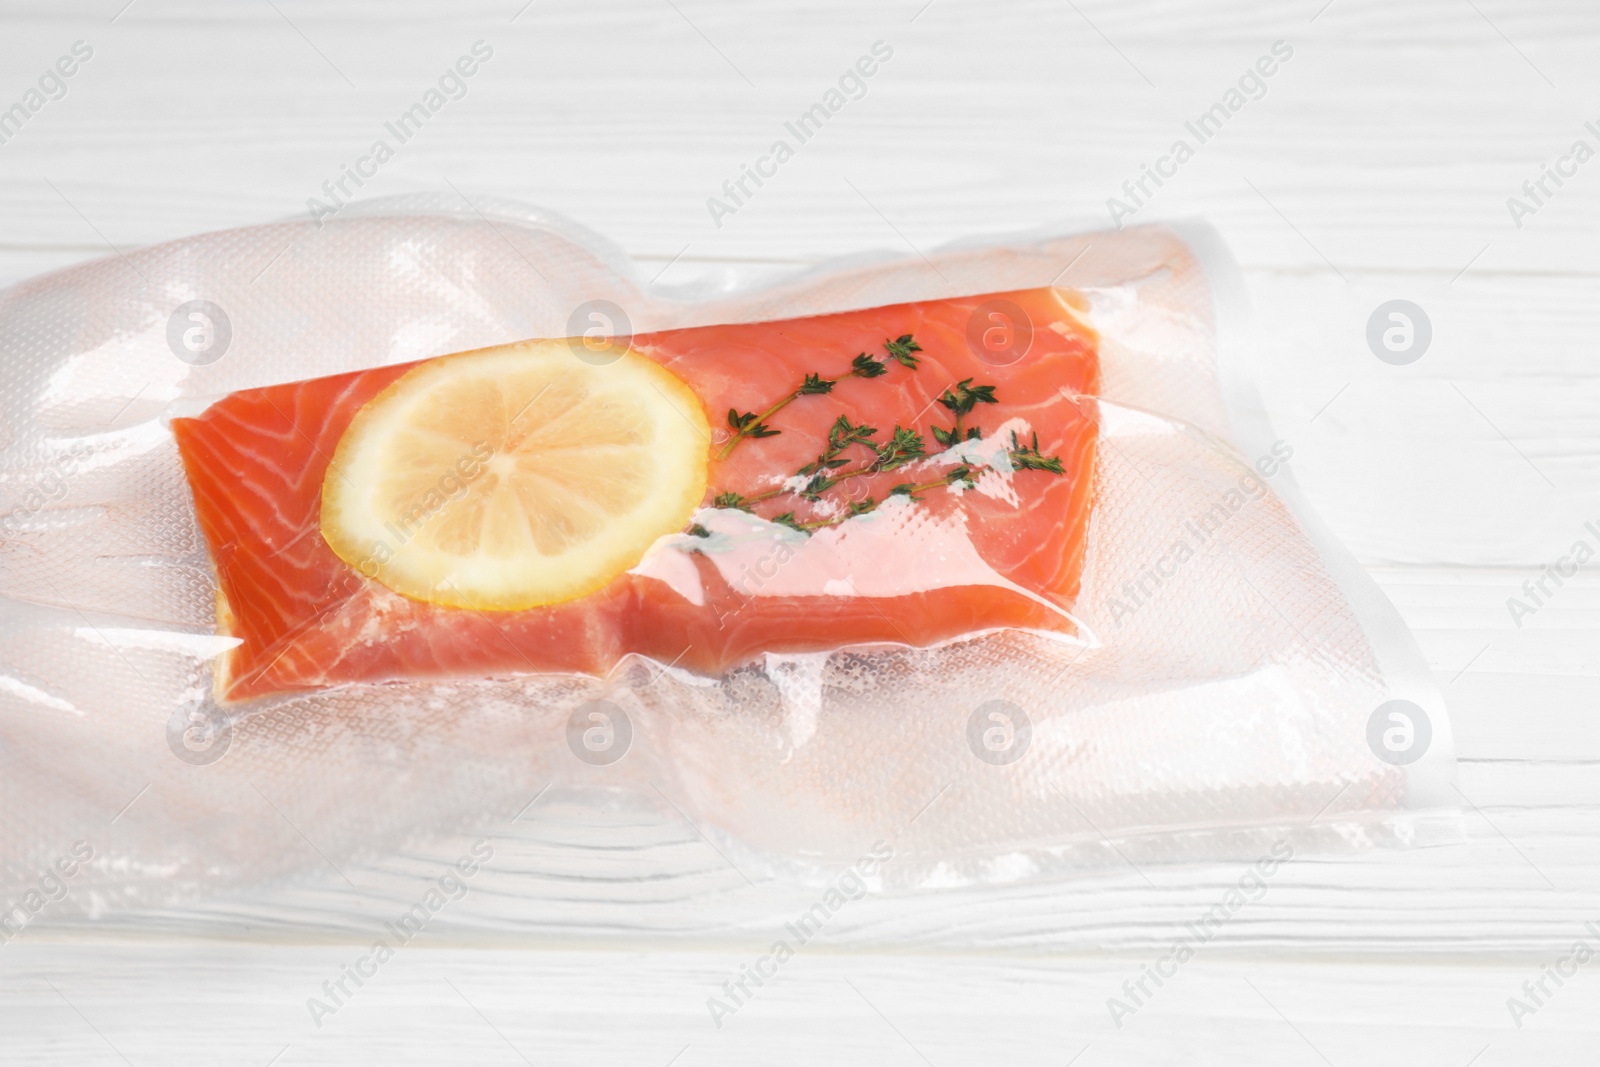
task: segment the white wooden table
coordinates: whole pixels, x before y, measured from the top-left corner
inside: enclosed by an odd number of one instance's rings
[[[585,903],[551,890],[547,925],[515,942],[474,937],[469,914],[451,935],[409,950],[321,1030],[308,1023],[304,999],[353,956],[341,936],[221,907],[173,919],[170,932],[38,927],[0,948],[0,1059],[7,1063],[676,1062],[1512,1064],[1600,1060],[1600,961],[1578,970],[1518,1029],[1506,1005],[1600,921],[1600,581],[1585,571],[1518,627],[1505,602],[1600,519],[1600,372],[1594,367],[1600,244],[1600,162],[1587,162],[1518,221],[1506,202],[1583,140],[1599,150],[1600,9],[1579,0],[1281,3],[872,1],[787,5],[675,0],[311,4],[300,0],[0,2],[0,106],[9,106],[80,39],[94,54],[0,150],[0,284],[142,244],[293,215],[476,40],[494,49],[467,92],[383,167],[364,195],[457,189],[542,204],[608,235],[665,283],[777,273],[858,249],[926,250],[952,239],[1075,218],[1103,227],[1111,198],[1280,39],[1294,54],[1135,218],[1207,216],[1243,261],[1272,357],[1262,388],[1303,487],[1413,625],[1451,703],[1470,840],[1459,847],[1298,861],[1145,1009],[1114,1027],[1105,1006],[1176,924],[1204,909],[1237,874],[1227,868],[1173,868],[1147,881],[1123,870],[1073,882],[861,904],[719,1030],[705,1001],[765,947],[768,918],[793,902],[778,889],[729,886],[716,856],[687,831],[616,813],[610,833],[649,835],[681,860],[679,875],[640,897],[635,931],[587,925]],[[894,49],[867,89],[720,227],[705,203],[878,40]],[[1363,338],[1369,312],[1396,297],[1426,308],[1435,338],[1422,361],[1397,368],[1374,359]],[[712,900],[720,923],[685,936],[675,900]],[[584,816],[555,804],[524,832],[534,836]]]

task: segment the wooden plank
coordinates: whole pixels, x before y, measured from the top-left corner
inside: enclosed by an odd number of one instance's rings
[[[1242,864],[1118,867],[1055,882],[861,900],[720,1031],[705,1003],[767,947],[815,891],[766,883],[752,890],[681,820],[647,806],[610,812],[561,801],[502,842],[503,869],[319,1031],[304,1002],[353,959],[354,941],[432,878],[437,856],[407,854],[352,871],[368,893],[313,878],[141,918],[118,940],[104,927],[29,930],[0,951],[0,1014],[9,1062],[146,1062],[517,1062],[770,1062],[1024,1060],[1173,1063],[1578,1063],[1594,1046],[1596,977],[1587,967],[1519,1030],[1505,1004],[1600,916],[1600,739],[1592,728],[1600,586],[1588,572],[1567,580],[1519,627],[1505,603],[1599,521],[1593,283],[1600,270],[1600,169],[1588,164],[1518,229],[1505,203],[1595,121],[1600,8],[1572,3],[1215,2],[824,3],[756,8],[698,0],[617,0],[605,9],[510,2],[235,5],[142,0],[112,23],[104,3],[0,4],[0,103],[10,103],[76,38],[94,41],[96,59],[0,153],[0,285],[120,248],[295,215],[475,38],[493,42],[497,57],[363,192],[462,191],[550,205],[607,234],[667,284],[782,271],[860,249],[927,250],[951,239],[1077,217],[1103,226],[1108,201],[1279,37],[1296,55],[1135,217],[1208,216],[1244,262],[1264,343],[1259,383],[1309,500],[1397,603],[1447,692],[1466,803],[1465,844],[1404,852],[1303,855],[1120,1030],[1105,1002],[1238,879]],[[878,38],[894,44],[894,59],[746,205],[717,228],[705,204]],[[1365,346],[1367,316],[1396,296],[1421,303],[1436,329],[1429,355],[1407,368],[1381,364]]]
[[[1475,270],[1593,272],[1600,264],[1595,224],[1600,174],[1578,176],[1519,231],[1504,201],[1582,135],[1586,114],[1543,81],[1542,69],[1578,100],[1596,77],[1583,58],[1596,20],[1575,10],[1535,17],[1503,12],[1538,69],[1469,8],[1419,4],[1429,14],[1381,17],[1339,4],[1313,25],[1288,8],[1267,18],[1236,4],[1208,35],[1161,37],[1167,25],[1211,20],[1095,5],[1083,10],[1113,40],[1125,31],[1147,39],[1122,50],[1162,86],[1153,89],[1084,17],[1063,6],[1032,4],[998,15],[957,3],[937,3],[916,24],[889,18],[901,5],[754,19],[703,4],[693,25],[667,8],[633,3],[634,22],[605,35],[606,78],[592,78],[584,15],[535,8],[513,27],[482,5],[433,33],[418,33],[425,9],[404,20],[329,17],[295,4],[285,9],[328,60],[270,11],[189,20],[138,9],[99,33],[102,45],[65,100],[47,106],[4,151],[9,240],[36,243],[93,239],[85,218],[119,246],[298,213],[478,36],[501,42],[464,100],[451,105],[362,191],[377,194],[457,188],[553,204],[640,253],[807,258],[879,246],[928,248],[967,233],[1013,229],[1068,216],[1108,221],[1106,201],[1185,131],[1182,124],[1221,97],[1278,36],[1301,40],[1296,58],[1137,217],[1207,215],[1224,227],[1248,265],[1321,269],[1330,261],[1347,275],[1398,268],[1456,273],[1481,253]],[[899,41],[897,57],[733,219],[714,227],[704,201],[770,145],[876,39]],[[67,18],[33,22],[7,46],[8,69],[40,70],[87,27]],[[1437,31],[1443,44],[1422,62],[1416,41]],[[95,161],[116,151],[114,175]],[[725,59],[695,29],[720,38]],[[747,85],[735,66],[760,73]]]
[[[707,1003],[770,951],[770,945],[653,954],[520,949],[484,952],[443,946],[408,945],[377,971],[316,1026],[306,1002],[343,973],[365,951],[350,945],[290,949],[246,943],[33,945],[13,954],[0,1008],[11,1063],[118,1062],[184,1064],[360,1062],[395,1064],[450,1062],[578,1064],[595,1062],[812,1064],[871,1060],[888,1064],[998,1062],[1202,1064],[1271,1063],[1469,1063],[1583,1062],[1599,1026],[1592,1010],[1595,976],[1585,970],[1552,995],[1519,1032],[1504,1003],[1540,970],[1526,965],[1356,964],[1226,960],[1203,950],[1158,987],[1147,980],[1136,1009],[1113,1022],[1108,1000],[1134,1004],[1122,983],[1136,981],[1153,958],[1020,960],[942,956],[884,959],[803,947],[716,1023]]]

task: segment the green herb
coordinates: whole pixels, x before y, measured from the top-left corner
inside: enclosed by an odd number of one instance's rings
[[[978,403],[997,403],[994,385],[970,386],[972,379],[968,378],[947,389],[938,399],[939,403],[958,415],[964,415],[971,412]]]
[[[775,488],[747,497],[729,494],[723,496],[738,497],[738,506],[744,507],[786,493],[794,493],[814,502],[826,491],[847,480],[895,469],[925,456],[925,446],[920,433],[895,425],[890,441],[879,444],[872,440],[877,432],[875,428],[851,424],[847,417],[841,415],[830,429],[829,449],[800,469],[794,478]],[[854,468],[844,470],[850,463],[839,454],[852,445],[862,445],[872,449],[873,459]],[[797,490],[789,487],[799,478],[806,478]]]
[[[714,506],[752,512],[754,504],[782,495],[793,495],[818,504],[828,492],[847,480],[888,472],[942,453],[930,453],[921,432],[896,424],[887,440],[879,441],[877,428],[853,422],[843,413],[830,425],[824,450],[778,487],[747,496],[728,491],[715,496]],[[781,432],[769,426],[766,420],[800,396],[829,394],[843,377],[876,378],[888,373],[891,361],[916,371],[921,362],[914,353],[923,351],[910,333],[884,343],[887,359],[879,360],[864,352],[853,358],[851,370],[835,379],[825,379],[815,373],[806,373],[801,385],[761,413],[729,411],[728,422],[735,434],[720,453],[725,458],[742,439],[774,436]],[[945,452],[965,441],[982,440],[982,428],[962,425],[980,404],[998,404],[995,384],[974,384],[970,377],[946,388],[936,401],[954,415],[953,427],[930,426],[933,439]],[[971,465],[961,462],[930,481],[897,483],[887,494],[915,499],[931,490],[948,487],[975,488],[977,473]],[[1063,474],[1065,469],[1059,457],[1042,455],[1037,434],[1024,446],[1013,431],[1008,456],[1013,469]],[[870,496],[862,501],[849,501],[841,512],[826,518],[802,522],[792,510],[773,517],[772,522],[806,533],[876,510],[882,502]],[[852,466],[847,454],[851,448],[869,449],[872,457]],[[689,530],[698,536],[709,536],[698,524]]]
[[[825,379],[815,372],[805,374],[801,385],[760,412],[728,410],[727,423],[733,433],[718,455],[719,460],[727,458],[742,440],[764,438],[778,435],[781,431],[772,428],[768,423],[769,419],[799,397],[830,394],[838,381],[846,377],[875,378],[888,372],[887,362],[892,360],[913,370],[917,369],[920,361],[913,353],[922,350],[910,333],[883,343],[889,359],[879,361],[863,351],[852,360],[851,370],[834,379]]]
[[[840,415],[830,428],[827,449],[812,462],[800,468],[796,476],[808,478],[798,492],[804,498],[811,501],[819,500],[821,494],[836,484],[841,478],[833,476],[832,472],[849,465],[849,460],[840,457],[844,450],[854,445],[863,444],[870,446],[871,439],[877,432],[875,428],[864,425],[853,425],[846,416]]]
[[[887,366],[863,351],[855,357],[852,363],[852,373],[863,378],[874,378],[889,372]]]
[[[751,412],[740,413],[734,408],[729,408],[727,415],[727,421],[730,427],[736,431],[735,441],[744,437],[763,438],[779,435],[780,431],[774,430],[767,426],[763,420],[770,415],[770,411],[759,416]]]
[[[826,380],[813,373],[807,373],[801,387],[796,391],[798,395],[820,395],[830,393],[836,383],[834,380]]]
[[[925,456],[925,444],[921,434],[911,429],[904,429],[896,424],[891,440],[877,449],[877,458],[873,466],[874,472],[892,470]]]
[[[955,424],[951,431],[942,431],[938,428],[934,429],[936,439],[947,446],[966,440],[978,439],[981,435],[977,428],[970,428],[963,437],[962,420],[979,403],[997,404],[993,385],[970,386],[970,377],[949,388],[938,398],[938,403],[950,410],[955,416]]]
[[[688,529],[687,533],[692,536],[703,538],[709,538],[711,535],[709,530],[699,523],[693,523]]]
[[[1011,435],[1012,448],[1007,452],[1011,463],[1016,469],[1045,471],[1059,475],[1065,473],[1062,461],[1057,456],[1045,456],[1040,453],[1037,433],[1033,433],[1031,446],[1019,445],[1015,431]]]
[[[809,475],[847,465],[848,461],[837,458],[845,449],[858,444],[869,444],[878,431],[864,424],[853,425],[847,416],[841,414],[830,427],[827,448],[816,460],[800,469],[799,474]]]
[[[900,483],[890,490],[889,496],[903,496],[915,499],[922,493],[933,489],[961,484],[967,488],[973,487],[972,472],[970,466],[962,465],[952,469],[936,479],[920,483]],[[830,517],[802,523],[795,527],[809,532],[821,528],[838,524],[850,518],[876,510],[881,503],[870,497],[863,501],[849,503],[845,513]],[[793,522],[784,524],[794,526]]]
[[[915,370],[919,367],[919,359],[911,353],[923,350],[914,340],[912,334],[905,334],[892,341],[886,341],[884,346],[890,357],[908,368]]]

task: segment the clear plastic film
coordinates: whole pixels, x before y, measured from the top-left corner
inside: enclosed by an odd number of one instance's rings
[[[947,249],[925,259],[860,258],[759,287],[664,293],[639,282],[623,254],[560,218],[511,206],[425,200],[378,202],[317,226],[296,222],[211,234],[65,270],[0,293],[0,793],[0,855],[10,896],[31,892],[43,871],[71,869],[75,892],[51,906],[61,915],[150,908],[433,850],[507,822],[537,796],[598,805],[626,795],[691,823],[749,878],[822,879],[883,841],[893,850],[873,880],[905,888],[1000,882],[1107,864],[1258,854],[1292,829],[1303,850],[1434,843],[1460,832],[1449,794],[1453,750],[1442,700],[1405,627],[1367,578],[1301,507],[1290,474],[1294,442],[1276,439],[1252,395],[1240,284],[1210,231],[1156,226],[1078,235],[1035,234]],[[1054,628],[988,627],[916,648],[879,640],[831,649],[751,654],[714,672],[632,652],[603,672],[511,670],[363,681],[219,702],[216,665],[239,644],[219,629],[214,551],[202,534],[171,425],[235,391],[385,367],[513,341],[580,335],[597,309],[624,336],[1054,287],[1070,293],[1098,351],[1098,385],[1072,398],[1095,440],[1080,574]]]

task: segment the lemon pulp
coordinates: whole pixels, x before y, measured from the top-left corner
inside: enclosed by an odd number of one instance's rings
[[[593,593],[636,564],[658,537],[683,529],[706,491],[710,431],[701,403],[682,380],[644,356],[621,348],[579,359],[566,341],[533,341],[463,353],[420,363],[364,405],[341,437],[323,481],[321,527],[323,537],[341,560],[407,598],[455,607],[507,611],[560,603]]]

